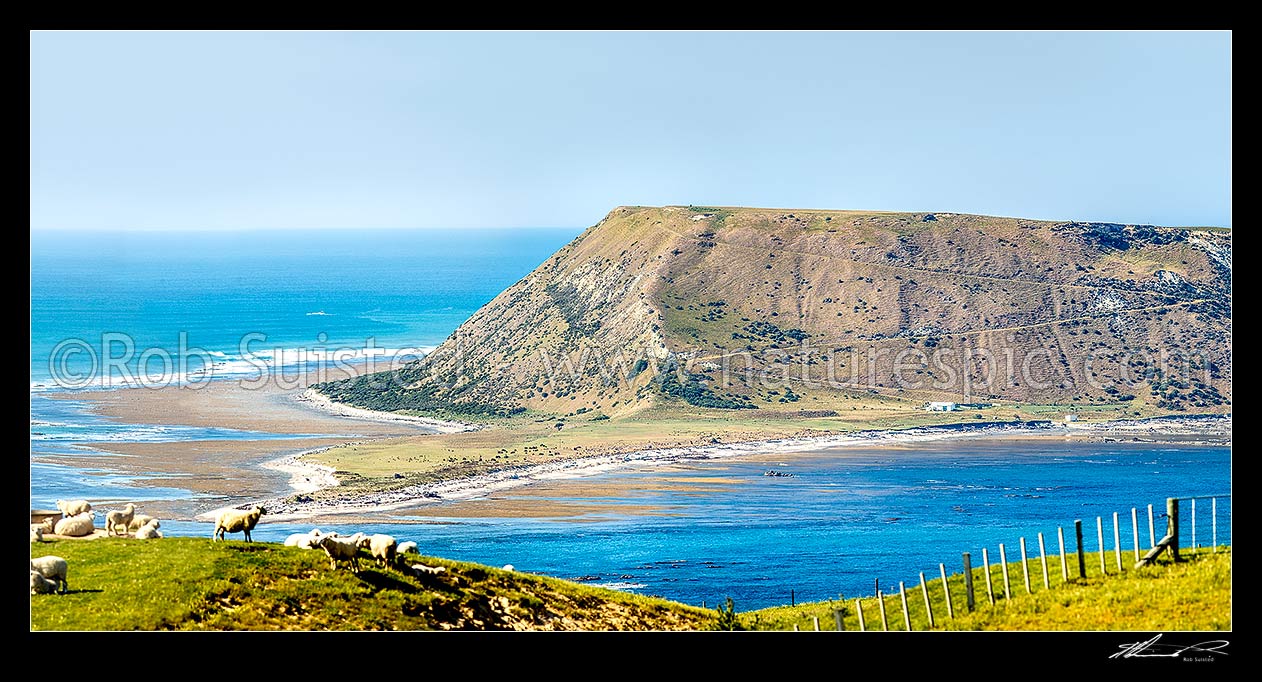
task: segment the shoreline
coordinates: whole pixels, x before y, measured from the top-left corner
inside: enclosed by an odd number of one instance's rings
[[[865,430],[842,434],[653,449],[561,459],[541,464],[521,465],[486,473],[374,493],[362,493],[330,500],[290,500],[294,496],[327,489],[335,485],[292,491],[290,495],[257,502],[275,512],[268,516],[278,521],[291,521],[326,516],[375,514],[422,506],[480,498],[495,492],[546,481],[587,477],[640,464],[657,465],[726,459],[748,455],[789,454],[814,450],[879,445],[895,446],[955,439],[1006,437],[1099,437],[1101,442],[1180,442],[1188,444],[1224,444],[1221,431],[1227,430],[1225,445],[1230,446],[1231,416],[1207,415],[1088,423],[1064,423],[1041,421],[931,426],[897,430]],[[281,458],[292,479],[337,481],[330,466],[301,461],[302,456],[316,450]],[[1171,440],[1175,435],[1205,437],[1201,440]],[[212,520],[217,510],[197,516]]]

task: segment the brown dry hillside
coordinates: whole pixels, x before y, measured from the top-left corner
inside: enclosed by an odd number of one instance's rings
[[[702,408],[749,408],[812,398],[811,407],[825,407],[859,390],[918,400],[1008,400],[1043,403],[1136,401],[1162,411],[1227,411],[1231,384],[1231,238],[1230,230],[1043,221],[951,214],[690,207],[620,207],[478,311],[432,354],[398,373],[324,385],[321,389],[340,400],[372,407],[474,415],[528,409],[554,413],[590,411],[617,416],[681,399]]]

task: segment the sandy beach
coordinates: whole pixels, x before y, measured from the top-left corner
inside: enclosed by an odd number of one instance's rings
[[[470,425],[367,411],[335,404],[305,388],[318,377],[310,376],[291,389],[270,385],[248,389],[234,381],[215,381],[195,389],[177,386],[57,394],[55,398],[84,402],[89,411],[116,422],[222,428],[268,434],[268,438],[166,442],[118,442],[77,444],[75,454],[33,454],[31,460],[92,469],[102,469],[140,478],[135,482],[138,487],[172,487],[188,490],[196,499],[172,500],[144,500],[147,507],[171,518],[192,518],[212,508],[222,508],[280,494],[310,492],[338,484],[331,468],[300,460],[300,455],[332,446],[393,437],[455,432],[476,427]]]

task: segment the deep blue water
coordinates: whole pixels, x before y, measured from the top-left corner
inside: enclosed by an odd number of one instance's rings
[[[123,333],[132,339],[137,357],[146,348],[180,349],[180,331],[187,334],[186,345],[207,350],[227,369],[252,370],[243,363],[242,338],[251,333],[267,335],[246,348],[266,359],[277,349],[362,348],[370,337],[380,349],[435,347],[478,308],[534,268],[579,232],[573,229],[453,231],[433,230],[274,231],[176,234],[135,232],[105,233],[33,232],[31,236],[31,382],[36,390],[50,381],[50,355],[68,338],[86,341],[100,360],[108,353],[121,358],[125,348],[120,342],[103,349],[102,333]],[[81,373],[90,369],[89,353],[81,351],[68,357],[69,370]],[[190,372],[203,366],[196,356],[187,362]],[[160,373],[160,361],[151,361],[147,373]],[[137,359],[127,363],[134,374]]]
[[[1071,551],[1073,519],[1085,520],[1088,550],[1095,549],[1095,516],[1106,516],[1106,547],[1112,548],[1112,512],[1123,513],[1123,546],[1130,551],[1130,508],[1141,509],[1141,545],[1148,543],[1146,504],[1163,512],[1165,497],[1230,492],[1230,449],[1222,447],[1106,444],[971,439],[882,450],[844,450],[759,460],[710,462],[667,471],[633,470],[603,474],[599,481],[642,489],[632,496],[584,500],[578,487],[562,485],[558,499],[614,506],[612,510],[570,519],[436,519],[338,529],[386,532],[419,542],[425,553],[571,578],[595,575],[595,582],[700,604],[732,596],[741,610],[786,602],[791,588],[800,600],[870,592],[875,577],[887,586],[935,573],[939,561],[958,571],[961,552],[1008,545],[1011,560],[1023,535],[1037,552],[1036,532],[1046,533],[1049,554],[1056,552],[1055,528],[1066,526]],[[177,348],[182,330],[193,345],[214,353],[217,371],[249,371],[238,340],[252,331],[268,335],[264,346],[284,349],[358,347],[370,336],[380,348],[425,348],[438,344],[476,309],[538,265],[578,230],[492,230],[476,232],[275,232],[181,235],[36,233],[32,235],[31,366],[31,450],[35,454],[83,453],[82,442],[253,439],[275,436],[226,429],[120,424],[89,415],[74,401],[51,400],[49,353],[66,338],[99,341],[103,332],[127,333],[139,347]],[[82,497],[98,500],[180,498],[192,496],[179,488],[154,488],[105,470],[77,469],[42,462],[31,464],[32,506],[47,507],[57,498]],[[272,541],[311,526],[265,522],[254,536]],[[168,521],[162,529],[170,534],[210,535],[208,524]],[[1219,501],[1218,542],[1230,541],[1230,502]],[[1199,507],[1198,544],[1210,542],[1209,503]],[[619,512],[622,504],[647,505],[652,513]],[[686,490],[673,489],[681,476],[699,480]],[[767,467],[793,473],[794,477],[764,477]],[[81,353],[69,362],[77,372],[87,368]],[[1190,517],[1182,532],[1185,545],[1191,543]]]

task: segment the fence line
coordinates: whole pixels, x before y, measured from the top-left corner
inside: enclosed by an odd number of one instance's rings
[[[1190,551],[1195,554],[1200,551],[1197,535],[1197,500],[1210,499],[1211,551],[1218,551],[1218,498],[1230,500],[1231,494],[1167,498],[1166,522],[1167,530],[1163,537],[1156,539],[1153,505],[1148,504],[1150,541],[1148,552],[1141,557],[1139,507],[1131,507],[1131,550],[1136,559],[1135,570],[1150,563],[1164,551],[1169,553],[1172,561],[1182,561],[1180,537],[1180,501],[1189,501]],[[925,613],[913,623],[905,582],[898,582],[899,601],[902,611],[904,630],[913,631],[918,621],[932,630],[941,624],[934,612],[933,598],[926,575],[922,570],[918,575]],[[965,605],[969,613],[976,609],[974,569],[970,552],[962,552]],[[988,547],[982,547],[982,570],[988,601],[993,608],[998,602]],[[1113,550],[1118,576],[1127,572],[1122,560],[1121,512],[1113,512]],[[1035,595],[1034,583],[1030,579],[1030,560],[1026,536],[1019,538],[1022,578],[1027,595]],[[939,563],[939,576],[942,586],[946,618],[956,619],[954,598],[944,563]],[[1104,533],[1103,516],[1096,516],[1100,577],[1110,576]],[[1006,602],[1012,599],[1009,568],[1005,543],[998,543],[1000,569],[1003,581],[1002,596]],[[1044,532],[1037,532],[1037,536],[1044,591],[1052,589]],[[1087,578],[1082,520],[1074,521],[1079,570],[1078,580]],[[1057,537],[1061,568],[1062,585],[1070,582],[1068,554],[1064,538],[1064,526],[1058,526]],[[889,627],[885,597],[877,580],[875,596],[880,615],[882,631],[888,631]],[[837,630],[844,630],[846,613],[844,596],[832,612]],[[855,612],[859,631],[868,631],[861,598],[855,598]],[[819,616],[813,616],[811,625],[815,631],[820,629]]]

